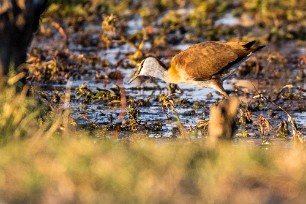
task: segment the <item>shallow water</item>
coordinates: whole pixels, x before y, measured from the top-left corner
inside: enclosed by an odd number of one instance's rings
[[[120,87],[119,89],[124,90],[127,97],[131,96],[135,101],[144,99],[149,101],[150,105],[137,106],[138,114],[138,118],[140,126],[154,126],[158,121],[162,124],[161,128],[155,131],[142,129],[141,134],[154,138],[166,138],[179,137],[178,122],[176,117],[172,110],[167,111],[158,100],[159,95],[168,93],[166,83],[156,79],[155,83],[149,82],[140,85],[137,81],[131,84],[127,83],[135,70],[132,68],[126,68],[121,65],[115,66],[121,60],[128,61],[127,55],[135,52],[135,48],[127,44],[116,45],[111,48],[101,48],[94,46],[87,46],[76,44],[74,39],[78,37],[79,33],[74,33],[71,37],[71,42],[68,42],[69,54],[82,55],[86,58],[90,55],[95,55],[100,60],[108,61],[111,65],[110,67],[105,67],[82,65],[86,69],[86,73],[77,78],[72,78],[70,107],[71,115],[80,126],[91,126],[90,120],[101,128],[107,127],[109,130],[117,131],[121,124],[128,120],[127,106],[121,106],[119,101],[116,105],[100,100],[95,100],[88,103],[84,103],[76,98],[75,90],[81,85],[85,83],[90,90],[95,91],[98,89],[110,90],[116,86]],[[242,103],[253,105],[258,93],[263,93],[267,96],[274,98],[279,90],[284,86],[288,84],[303,88],[305,86],[304,79],[296,82],[295,78],[298,74],[299,70],[294,60],[289,64],[291,68],[284,67],[272,61],[270,62],[262,60],[261,65],[266,71],[260,72],[258,76],[253,75],[241,76],[233,75],[224,82],[224,88],[231,91],[231,95],[237,95]],[[175,103],[175,106],[182,124],[187,131],[194,132],[192,135],[196,138],[200,138],[205,137],[200,130],[197,131],[196,126],[198,122],[205,120],[209,120],[209,109],[212,104],[222,99],[222,97],[212,89],[206,88],[195,87],[187,85],[178,85],[183,93],[174,95],[170,97]],[[282,111],[268,102],[263,102],[262,107],[256,107],[251,110],[253,123],[246,125],[246,129],[238,128],[236,135],[242,141],[247,143],[262,144],[262,138],[257,121],[257,116],[264,116],[269,122],[272,130],[265,136],[269,139],[270,143],[287,145],[287,139],[275,139],[275,135],[280,122],[287,119],[287,115]],[[299,93],[298,97],[291,99],[280,99],[275,102],[285,108],[294,118],[297,125],[302,133],[306,133],[305,107],[304,103],[305,93]],[[38,35],[34,40],[32,48],[47,50],[58,49],[64,45],[64,41],[56,34],[53,39]],[[288,56],[288,58],[295,58],[305,53],[305,47],[298,47],[292,46],[292,42],[287,44],[289,45],[279,49],[269,45],[262,51],[267,53],[279,50],[287,54],[294,53],[294,56]],[[67,86],[48,82],[48,86],[39,82],[38,84],[41,88],[51,96],[56,90],[63,94]],[[127,33],[132,34],[142,29],[143,25],[142,19],[136,16],[127,23],[128,28]],[[97,80],[94,73],[98,72],[106,76],[112,71],[120,71],[125,78],[116,80],[112,79],[105,79]],[[176,54],[178,50],[182,50],[189,47],[192,43],[180,43],[166,49],[171,49],[171,54]],[[236,24],[237,19],[227,15],[224,17],[215,23],[229,25]],[[92,33],[91,38],[96,39],[101,31],[101,26],[94,25],[87,29],[86,32]],[[144,50],[150,50],[152,46],[149,42],[145,42]],[[280,78],[274,75],[282,69],[286,69]],[[162,59],[169,63],[171,56],[167,56]],[[124,136],[128,135],[130,131],[123,131],[120,135]],[[248,138],[242,138],[243,133],[247,132]],[[294,52],[289,51],[294,48]],[[123,118],[119,115],[123,113]],[[297,90],[292,92],[296,94]],[[289,130],[292,132],[289,124]],[[274,115],[270,117],[269,114]]]

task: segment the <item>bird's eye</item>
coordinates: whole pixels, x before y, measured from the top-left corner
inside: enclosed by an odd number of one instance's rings
[[[137,70],[137,74],[140,74],[141,69],[143,68],[144,60],[142,61],[141,62],[138,66]]]

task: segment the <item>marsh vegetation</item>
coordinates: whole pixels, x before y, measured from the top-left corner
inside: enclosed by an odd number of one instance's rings
[[[27,97],[27,86],[20,92],[1,83],[0,106],[0,203],[18,203],[26,201],[37,203],[92,203],[96,202],[113,203],[185,203],[189,202],[208,203],[304,203],[306,192],[304,136],[306,132],[305,111],[306,23],[305,0],[271,1],[262,0],[234,1],[208,0],[136,1],[132,0],[118,1],[100,0],[72,1],[54,1],[42,16],[39,29],[34,38],[28,53],[27,67],[29,71],[28,83],[31,87],[31,97]],[[243,64],[235,74],[225,81],[225,87],[231,94],[239,97],[240,105],[237,117],[237,129],[233,140],[220,142],[214,147],[207,145],[209,112],[211,106],[223,98],[212,90],[184,85],[167,89],[167,84],[156,79],[141,78],[136,85],[127,83],[137,65],[144,57],[152,55],[158,57],[167,65],[175,54],[193,44],[209,40],[228,41],[247,41],[256,39],[267,47]]]

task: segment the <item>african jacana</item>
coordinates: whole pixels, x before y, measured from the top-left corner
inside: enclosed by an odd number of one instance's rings
[[[210,41],[196,44],[181,52],[172,58],[170,66],[168,69],[161,61],[154,57],[148,57],[141,61],[134,75],[129,82],[130,83],[139,76],[150,76],[162,79],[163,80],[168,83],[181,84],[190,84],[196,86],[213,88],[224,96],[228,96],[223,87],[223,81],[229,76],[245,61],[255,52],[264,47],[265,46],[253,46],[256,42],[255,40],[248,42],[220,42]]]

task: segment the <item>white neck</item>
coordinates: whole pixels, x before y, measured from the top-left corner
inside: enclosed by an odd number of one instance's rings
[[[167,70],[154,58],[149,58],[144,61],[144,62],[142,70],[141,70],[139,75],[149,76],[161,79],[167,82]]]

